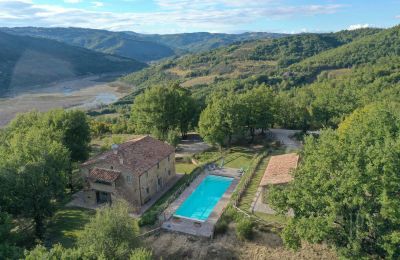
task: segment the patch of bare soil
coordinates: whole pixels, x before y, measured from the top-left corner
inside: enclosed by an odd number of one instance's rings
[[[284,248],[281,239],[276,233],[264,231],[256,231],[252,241],[242,241],[238,240],[232,227],[230,227],[226,234],[217,236],[213,239],[209,239],[162,231],[161,233],[150,236],[143,241],[145,245],[151,248],[156,259],[205,259],[209,260],[216,259],[220,260],[229,259],[277,259],[281,260],[286,259],[337,259],[336,254],[330,249],[322,245],[306,245],[298,251],[294,251]]]

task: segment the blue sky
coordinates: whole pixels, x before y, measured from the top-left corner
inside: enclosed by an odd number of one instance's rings
[[[236,33],[247,31],[262,31],[287,33],[310,32],[324,32],[365,27],[390,27],[400,23],[400,0],[356,0],[352,1],[336,0],[198,0],[106,0],[0,0],[0,26],[39,26],[48,27],[63,26],[81,27],[121,31],[126,30],[144,33],[171,33],[194,32],[202,31]]]

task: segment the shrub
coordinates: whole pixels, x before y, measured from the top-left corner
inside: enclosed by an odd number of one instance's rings
[[[236,230],[236,234],[238,238],[243,240],[246,239],[251,239],[253,235],[253,224],[251,220],[246,218],[244,218],[237,223]]]
[[[228,228],[228,224],[229,224],[227,220],[222,218],[216,223],[214,233],[217,234],[222,234],[226,233],[226,232]]]
[[[149,211],[142,215],[142,216],[139,221],[139,226],[153,225],[157,222],[158,218],[158,212],[157,208],[153,210],[151,210]]]
[[[153,259],[152,252],[150,250],[143,248],[138,248],[134,250],[133,250],[131,254],[129,259],[132,260],[151,260]]]

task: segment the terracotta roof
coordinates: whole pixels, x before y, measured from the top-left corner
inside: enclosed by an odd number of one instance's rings
[[[94,179],[108,182],[112,182],[116,180],[119,177],[120,173],[119,171],[109,170],[111,169],[96,168],[94,168],[89,171],[89,177]]]
[[[296,168],[297,168],[299,157],[296,153],[290,153],[292,154],[287,154],[275,156],[272,156],[269,161],[268,165],[266,169],[263,177],[261,181],[260,186],[265,186],[271,184],[281,184],[290,182],[293,178],[290,172]]]
[[[141,175],[175,151],[174,147],[171,146],[166,143],[148,136],[143,137],[131,140],[119,145],[114,149],[103,153],[93,158],[82,164],[82,166],[91,165],[100,162],[106,162],[112,164],[117,164],[135,174]]]

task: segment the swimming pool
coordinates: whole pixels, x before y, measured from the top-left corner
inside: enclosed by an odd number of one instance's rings
[[[233,180],[233,178],[226,177],[214,175],[209,175],[203,179],[203,180],[192,193],[180,206],[175,213],[175,216],[199,220],[200,221],[205,221],[209,216],[220,199],[225,192],[229,187]]]

